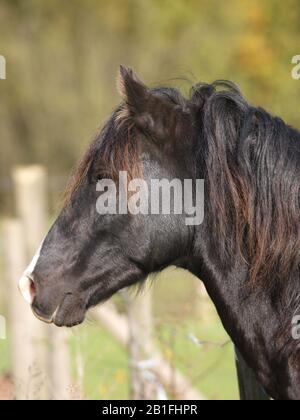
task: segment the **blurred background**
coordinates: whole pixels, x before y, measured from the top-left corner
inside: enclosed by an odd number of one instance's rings
[[[300,53],[300,4],[298,0],[229,0],[225,2],[214,0],[50,0],[0,0],[0,54],[6,58],[6,80],[0,80],[0,221],[4,232],[0,237],[1,260],[0,265],[0,312],[7,320],[6,340],[0,339],[0,398],[16,398],[24,378],[17,378],[16,366],[21,355],[16,347],[19,338],[12,331],[14,318],[10,288],[14,275],[30,257],[31,245],[25,244],[27,251],[14,264],[11,249],[16,249],[18,229],[11,219],[16,216],[25,223],[30,223],[26,217],[26,200],[35,203],[44,220],[32,229],[39,227],[38,236],[43,236],[58,210],[61,196],[71,169],[85,149],[94,133],[120,101],[116,87],[116,75],[120,63],[133,67],[148,85],[173,84],[187,94],[192,84],[198,81],[211,82],[216,79],[230,79],[238,84],[250,102],[263,107],[300,129],[299,106],[300,82],[291,77],[292,57]],[[150,294],[146,291],[137,299],[146,300],[149,312],[143,315],[148,329],[146,340],[158,351],[161,365],[152,360],[146,349],[135,352],[134,336],[129,307],[132,303],[132,296],[126,292],[115,297],[104,313],[97,312],[85,324],[57,337],[53,331],[42,332],[40,337],[47,352],[57,342],[62,342],[63,355],[57,350],[50,369],[47,356],[42,369],[56,371],[61,364],[68,367],[67,374],[69,398],[94,398],[103,399],[136,397],[135,383],[151,384],[152,396],[159,398],[183,398],[186,392],[209,399],[237,399],[238,393],[232,346],[213,308],[199,282],[186,272],[170,268],[154,281]],[[28,173],[35,174],[37,194],[26,198],[16,197],[26,176],[30,180]],[[44,379],[37,383],[35,374],[25,372],[27,389],[35,381],[35,398],[40,397]],[[166,377],[159,377],[151,363],[166,369]],[[133,357],[140,358],[138,367],[132,362]],[[52,378],[52,388],[62,386]],[[146,306],[138,300],[135,310]],[[122,335],[128,327],[129,338]],[[114,326],[108,324],[114,318]]]

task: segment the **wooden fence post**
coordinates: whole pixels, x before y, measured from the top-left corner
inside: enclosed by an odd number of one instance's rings
[[[45,168],[39,165],[34,165],[26,167],[19,167],[14,170],[13,176],[16,198],[16,208],[17,214],[22,221],[25,234],[28,259],[29,262],[37,250],[46,231],[48,223],[47,198],[47,176]],[[66,332],[62,332],[58,329],[49,327],[39,322],[35,328],[41,340],[48,345],[48,349],[42,348],[36,350],[41,353],[40,357],[42,369],[46,373],[48,381],[47,388],[48,397],[52,399],[67,399],[70,394],[71,381],[69,356]],[[51,351],[48,350],[50,345]],[[61,370],[60,374],[57,373]]]
[[[47,222],[46,187],[46,171],[42,166],[36,165],[25,167],[18,167],[13,170],[13,178],[15,194],[16,214],[22,221],[25,234],[26,251],[29,259],[31,259],[37,250],[45,233]]]
[[[23,227],[26,255],[26,263],[23,268],[25,269],[40,245],[45,228],[46,206],[46,196],[44,187],[46,175],[43,167],[36,165],[31,166],[15,168],[12,175],[14,185],[16,213],[18,218],[21,220]],[[49,390],[48,359],[48,331],[47,326],[35,319],[32,313],[31,318],[26,320],[26,328],[34,333],[35,338],[34,343],[34,347],[36,358],[36,376],[43,376],[43,380],[38,389],[38,394],[29,393],[28,399],[47,399],[50,397]]]
[[[128,345],[131,380],[131,398],[137,400],[157,399],[156,390],[155,378],[149,376],[149,367],[147,370],[147,364],[151,364],[154,355],[153,334],[152,306],[151,302],[151,290],[143,290],[138,296],[133,296],[126,290],[126,299],[128,320],[129,332],[129,340]]]
[[[23,271],[27,261],[24,240],[24,231],[22,222],[16,219],[8,220],[3,223],[4,254],[9,293],[8,292],[9,304],[9,323],[8,334],[11,340],[11,352],[12,372],[14,387],[14,396],[17,400],[32,399],[42,399],[47,397],[45,383],[46,379],[45,370],[45,357],[46,345],[40,323],[34,318],[28,305],[21,296],[17,287],[18,281]]]
[[[51,389],[51,398],[55,400],[70,400],[73,393],[72,390],[72,384],[70,360],[70,356],[68,344],[69,335],[67,330],[62,328],[58,328],[54,326],[49,326],[50,332],[50,342],[52,355],[50,355],[50,367]]]

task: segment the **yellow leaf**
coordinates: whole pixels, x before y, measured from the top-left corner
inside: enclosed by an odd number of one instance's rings
[[[118,369],[115,373],[115,380],[117,384],[123,384],[125,380],[125,375],[126,377],[124,370],[122,369]]]

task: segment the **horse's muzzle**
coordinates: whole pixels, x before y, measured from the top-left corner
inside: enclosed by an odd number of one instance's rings
[[[26,302],[30,304],[33,314],[40,320],[47,323],[52,323],[55,313],[50,317],[47,317],[41,313],[40,312],[33,304],[36,296],[36,287],[34,281],[32,277],[24,273],[20,280],[18,286],[21,293]]]
[[[31,276],[24,273],[19,282],[19,289],[26,302],[30,304],[32,311],[36,318],[46,323],[53,323],[57,326],[66,326],[70,327],[82,323],[84,319],[86,311],[85,303],[78,295],[71,293],[66,293],[56,306],[55,312],[53,311],[54,307],[53,303],[48,307],[43,301],[41,302],[40,296],[38,296],[36,284]]]

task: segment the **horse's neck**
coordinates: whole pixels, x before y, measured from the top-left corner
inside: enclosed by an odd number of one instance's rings
[[[271,304],[271,299],[265,299],[261,295],[254,293],[246,293],[247,270],[246,265],[242,262],[236,262],[235,267],[225,270],[223,266],[217,264],[202,243],[201,248],[201,258],[196,256],[189,269],[203,281],[208,292],[216,308],[226,330],[235,344],[240,350],[249,365],[259,373],[269,365],[265,361],[275,354],[270,354],[271,348],[270,343],[272,343],[279,327],[279,321],[276,314]]]

